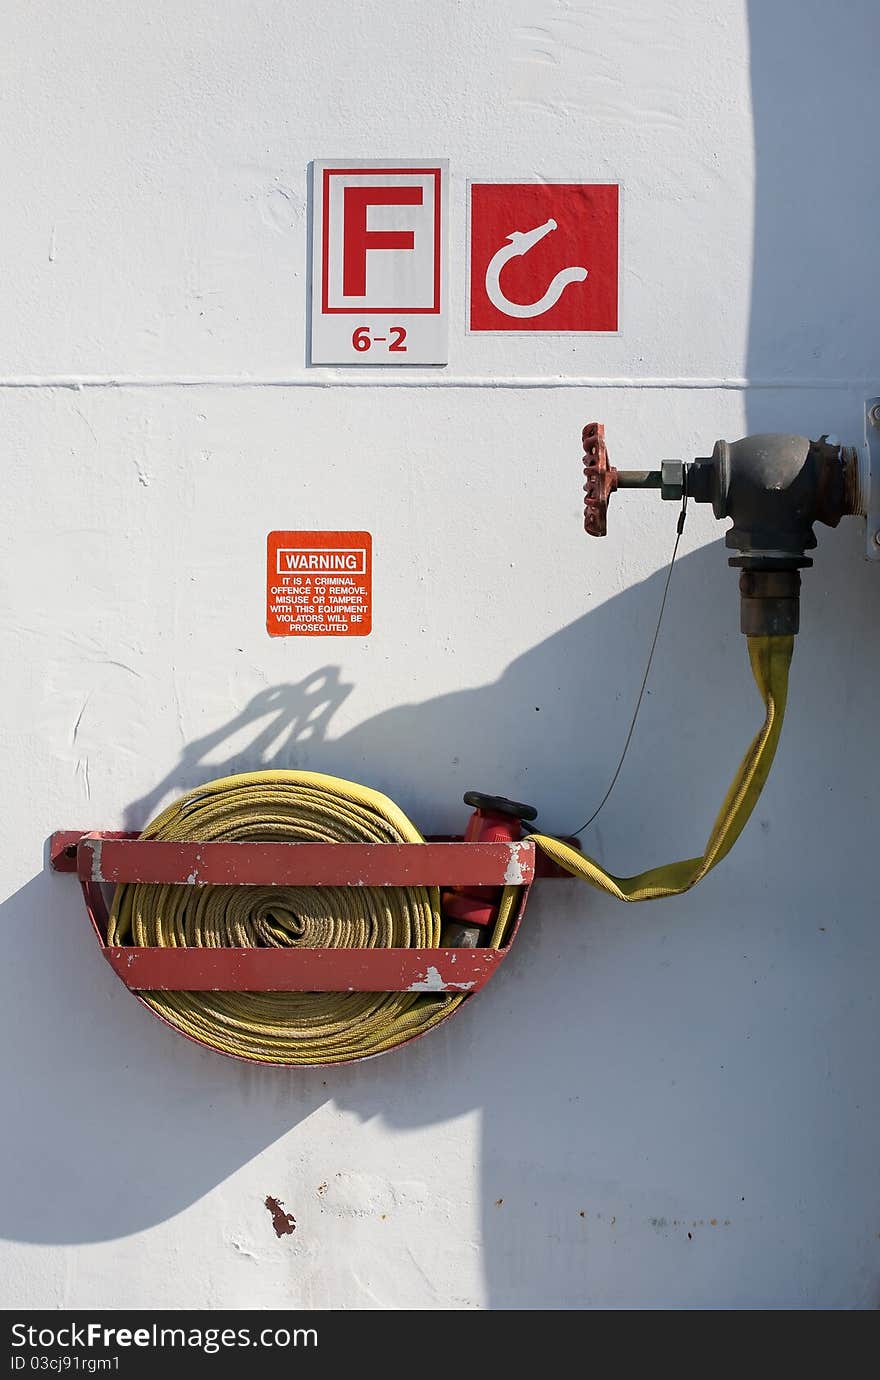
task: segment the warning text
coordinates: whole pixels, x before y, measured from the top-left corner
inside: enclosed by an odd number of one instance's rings
[[[371,630],[371,539],[369,533],[311,532],[306,533],[274,532],[269,534],[267,556],[267,630],[271,636],[312,635],[367,635]]]

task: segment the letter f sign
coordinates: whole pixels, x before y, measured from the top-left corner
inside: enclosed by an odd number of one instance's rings
[[[423,202],[423,189],[419,186],[377,187],[345,186],[343,192],[344,201],[343,224],[343,296],[365,298],[367,275],[367,251],[415,250],[415,235],[413,230],[367,229],[368,210],[369,206],[421,206]]]
[[[448,164],[439,161],[433,165],[412,162],[313,164],[313,205],[314,209],[311,362],[402,365],[447,362],[447,324],[445,306]]]

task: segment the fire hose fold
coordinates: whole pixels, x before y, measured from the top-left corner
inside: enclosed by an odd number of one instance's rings
[[[748,821],[768,776],[778,745],[785,709],[794,638],[787,636],[750,636],[747,641],[753,675],[765,707],[764,722],[745,755],[727,793],[701,856],[659,866],[632,877],[618,877],[606,871],[596,862],[560,840],[546,835],[532,834],[532,839],[555,863],[575,876],[623,901],[634,902],[657,899],[682,894],[698,883],[731,849]]]

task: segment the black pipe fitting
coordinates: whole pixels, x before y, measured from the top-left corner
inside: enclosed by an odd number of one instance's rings
[[[717,441],[710,459],[697,459],[688,469],[686,481],[688,495],[698,502],[711,502],[716,517],[733,519],[724,542],[738,554],[729,557],[730,566],[741,568],[741,632],[750,635],[786,635],[798,632],[800,569],[812,566],[812,558],[805,553],[817,547],[814,523],[836,526],[844,514],[856,511],[858,475],[856,450],[829,443],[827,435],[814,442],[802,436],[761,434],[732,443]]]
[[[701,503],[711,503],[717,519],[730,518],[733,524],[726,534],[726,545],[735,552],[728,564],[741,569],[741,629],[747,635],[784,635],[798,632],[800,569],[813,565],[807,553],[816,547],[815,522],[836,527],[842,516],[860,511],[857,450],[830,442],[826,435],[815,441],[797,435],[759,434],[735,442],[717,441],[711,457],[697,459],[691,464],[665,460],[659,471],[613,471],[613,489],[660,487],[661,498],[680,502],[683,496]]]
[[[698,459],[688,468],[687,491],[696,502],[711,502],[716,517],[733,519],[733,527],[727,532],[726,545],[741,552],[730,563],[753,569],[752,560],[769,560],[797,568],[813,564],[805,552],[817,546],[813,525],[816,521],[835,527],[845,513],[854,511],[857,462],[854,450],[829,443],[825,435],[816,442],[800,436],[768,434],[747,437],[736,442],[717,441],[710,459]]]

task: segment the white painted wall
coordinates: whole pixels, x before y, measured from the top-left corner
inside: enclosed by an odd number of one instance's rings
[[[286,1073],[240,1066],[181,1041],[132,1000],[96,953],[73,880],[47,874],[41,850],[54,827],[139,827],[171,795],[219,772],[269,763],[345,773],[387,790],[428,830],[460,827],[470,785],[532,799],[559,830],[581,822],[603,791],[625,732],[672,542],[674,513],[645,497],[618,499],[604,544],[581,533],[580,426],[603,418],[618,464],[705,453],[717,437],[775,428],[858,437],[863,395],[877,391],[877,9],[871,4],[666,0],[210,0],[38,3],[6,7],[1,78],[0,434],[6,459],[0,529],[3,645],[2,1100],[8,1116],[0,1166],[0,1276],[6,1306],[473,1309],[710,1306],[873,1308],[880,1302],[880,1218],[874,841],[880,797],[874,740],[879,572],[862,563],[859,523],[825,533],[805,593],[788,723],[764,801],[731,858],[686,899],[625,909],[583,887],[545,886],[502,976],[430,1039],[359,1067]],[[307,164],[312,157],[450,157],[452,182],[451,352],[445,375],[306,369]],[[587,844],[619,871],[697,850],[758,715],[719,528],[702,508],[691,512],[650,689],[626,771]],[[537,177],[620,180],[625,188],[623,332],[615,339],[478,338],[464,335],[465,178]],[[376,631],[364,641],[268,640],[261,607],[265,532],[277,527],[371,529],[376,551]],[[299,1226],[277,1241],[262,1199],[281,1197]]]

